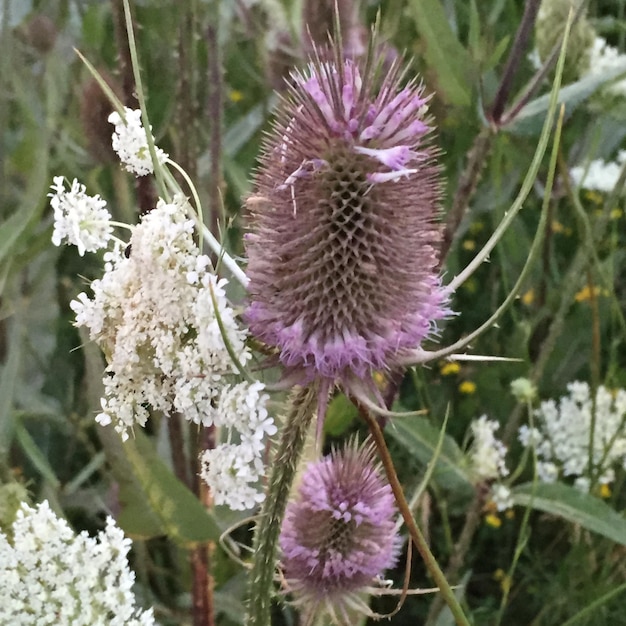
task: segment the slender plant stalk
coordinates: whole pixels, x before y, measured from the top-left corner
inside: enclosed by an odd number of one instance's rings
[[[125,105],[134,109],[140,105],[136,95],[135,78],[130,44],[127,27],[132,26],[132,17],[129,6],[127,16],[124,0],[111,0],[111,4],[114,26],[114,31],[116,44]],[[157,199],[152,179],[146,176],[133,178],[137,199],[137,203],[140,215],[147,213],[156,206]]]
[[[528,0],[525,5],[523,17],[515,36],[497,93],[494,99],[489,117],[494,124],[498,125],[509,97],[514,78],[527,47],[528,41],[531,35],[541,0]]]
[[[376,446],[388,480],[393,492],[398,507],[414,544],[421,556],[425,565],[439,589],[455,620],[457,626],[470,626],[470,623],[464,613],[453,591],[430,549],[421,531],[415,522],[405,497],[385,441],[383,433],[375,417],[366,408],[359,404],[358,406],[360,413],[367,423]]]
[[[481,519],[481,513],[485,498],[485,490],[481,484],[476,487],[475,496],[470,507],[467,512],[463,528],[450,557],[449,562],[444,574],[449,584],[457,584],[459,577],[459,572],[463,563]],[[444,606],[444,597],[440,594],[435,597],[430,607],[425,626],[434,626]]]
[[[210,173],[209,201],[208,206],[209,229],[217,237],[219,233],[219,220],[222,210],[221,186],[222,182],[222,128],[223,106],[223,89],[221,51],[218,39],[220,12],[220,0],[214,0],[211,4],[211,17],[206,33],[208,61],[208,80],[207,84],[208,92],[208,113],[210,117],[210,135],[209,139]]]
[[[192,575],[192,608],[193,626],[215,626],[214,579],[212,573],[212,555],[215,547],[212,541],[195,546],[190,555]],[[194,480],[194,491],[205,508],[210,509],[213,505],[210,489],[204,481],[200,479],[200,464],[199,457],[204,450],[215,448],[217,432],[215,425],[202,429],[195,445],[196,453],[193,460]]]
[[[317,386],[311,385],[298,391],[292,401],[291,411],[283,428],[279,447],[273,460],[268,490],[255,532],[254,543],[254,555],[248,594],[248,613],[245,626],[270,626],[270,616],[275,570],[276,552],[280,527],[299,460],[306,441],[306,436],[317,405]]]

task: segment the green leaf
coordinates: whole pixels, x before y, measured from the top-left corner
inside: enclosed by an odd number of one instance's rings
[[[141,485],[153,511],[157,514],[168,535],[184,544],[211,541],[218,541],[222,531],[214,518],[187,487],[172,473],[159,456],[151,440],[140,431],[136,431],[134,438],[124,443],[125,452]]]
[[[563,87],[558,93],[558,104],[566,104],[566,117],[572,113],[575,108],[591,96],[603,86],[626,73],[626,60],[622,60],[613,68],[601,74],[588,76],[576,82]],[[550,94],[546,94],[526,104],[510,123],[502,129],[517,135],[538,135],[542,128],[549,105]]]
[[[440,431],[423,419],[407,418],[393,419],[385,431],[392,436],[424,465],[428,464],[434,457],[440,435]],[[436,462],[432,478],[442,487],[454,491],[469,491],[473,489],[472,485],[464,468],[465,459],[463,453],[454,440],[450,436],[446,435]]]
[[[56,490],[60,489],[61,484],[49,462],[20,420],[16,420],[15,425],[15,435],[18,443],[29,460],[47,482]]]
[[[97,428],[97,433],[106,455],[107,460],[114,478],[119,486],[118,496],[121,507],[121,511],[117,518],[118,525],[124,530],[125,534],[135,539],[147,539],[167,534],[166,530],[157,514],[153,509],[138,479],[135,475],[133,467],[126,455],[124,445],[118,433],[115,432],[114,427]]]
[[[7,334],[9,338],[8,353],[4,362],[0,367],[0,462],[5,460],[10,448],[14,433],[14,414],[13,409],[15,388],[17,384],[22,357],[23,328],[17,315],[9,325]]]
[[[328,434],[334,436],[341,436],[358,416],[358,410],[352,402],[343,394],[338,394],[333,398],[328,407],[324,423],[324,431]]]
[[[468,45],[469,49],[475,57],[479,51],[480,43],[480,16],[476,4],[476,0],[471,0],[469,4],[469,15],[470,19],[469,22]]]
[[[443,6],[439,0],[412,0],[408,7],[424,45],[424,56],[437,84],[438,95],[445,101],[450,104],[462,106],[469,106],[471,99],[472,66],[470,57],[453,32],[447,19]]]
[[[626,545],[626,519],[597,497],[581,492],[573,487],[562,483],[539,483],[534,486],[531,482],[515,487],[512,491],[513,502],[518,505],[530,507],[562,518],[623,545]]]

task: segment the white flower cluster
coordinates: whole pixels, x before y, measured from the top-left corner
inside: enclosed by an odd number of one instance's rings
[[[610,46],[604,38],[597,36],[594,40],[593,44],[590,50],[590,57],[589,68],[584,76],[601,76],[606,74],[610,71],[617,70],[620,68],[626,71],[626,54],[620,54],[619,49]],[[606,89],[609,94],[623,98],[626,94],[626,80],[623,79],[610,83]]]
[[[86,531],[76,536],[65,520],[58,519],[50,509],[48,503],[44,502],[35,508],[23,504],[12,527],[12,541],[0,532],[0,624],[15,626],[151,626],[155,624],[152,610],[144,611],[137,607],[132,589],[135,577],[129,567],[127,557],[131,543],[110,517],[107,521],[106,528],[95,538],[88,537]]]
[[[108,121],[116,126],[112,138],[112,144],[113,148],[124,165],[126,170],[133,173],[137,176],[142,176],[152,173],[154,169],[148,145],[147,135],[141,121],[141,111],[124,107],[124,120],[116,110],[109,115]],[[169,155],[159,148],[155,146],[157,161],[161,164],[165,163]]]
[[[247,474],[211,462],[211,471],[206,473],[216,502],[228,504],[233,508],[244,508],[241,504],[251,502],[250,493],[262,474],[263,437],[276,433],[276,429],[265,408],[267,397],[260,382],[235,382],[236,367],[230,355],[220,328],[220,321],[231,351],[242,365],[252,357],[245,344],[246,334],[238,326],[224,290],[227,281],[219,279],[209,271],[210,259],[200,253],[193,239],[194,223],[185,212],[186,199],[179,199],[170,205],[160,200],[156,208],[144,216],[134,230],[128,248],[118,247],[105,255],[105,272],[103,278],[92,283],[93,298],[81,293],[71,305],[76,314],[76,324],[88,328],[92,339],[101,347],[107,358],[101,413],[96,418],[101,425],[112,423],[125,440],[135,424],[144,425],[151,409],[169,414],[175,410],[194,423],[205,426],[213,425],[225,428],[227,443],[211,454],[217,455],[233,449],[232,439],[237,439],[236,453],[240,464],[254,456]],[[227,475],[221,483],[219,473]]]
[[[473,440],[470,452],[470,459],[472,471],[477,481],[497,481],[492,485],[491,496],[499,511],[505,510],[513,505],[509,488],[501,483],[501,479],[507,476],[509,472],[505,460],[507,449],[505,445],[494,436],[499,427],[499,423],[494,420],[490,420],[484,415],[472,422],[470,426]]]
[[[582,187],[584,189],[600,191],[604,193],[608,193],[612,191],[616,185],[626,159],[626,151],[619,151],[616,161],[605,162],[601,159],[592,160],[588,164],[571,168],[570,172],[570,176],[574,185]]]
[[[54,226],[52,240],[54,245],[59,246],[64,242],[76,246],[81,257],[86,252],[92,252],[107,246],[111,237],[112,229],[110,224],[111,216],[106,208],[106,202],[98,196],[90,196],[85,193],[86,188],[74,178],[69,191],[65,189],[65,179],[61,176],[55,176],[51,188],[52,192],[47,196],[51,198],[50,203],[54,211]]]
[[[610,484],[614,479],[614,469],[617,464],[626,468],[626,390],[621,389],[613,393],[602,385],[598,388],[595,400],[595,422],[592,459],[594,477],[589,476],[589,465],[593,404],[589,385],[585,382],[573,382],[567,385],[569,395],[563,396],[557,404],[554,400],[543,402],[535,413],[539,428],[520,427],[519,439],[524,446],[534,446],[538,458],[537,469],[540,480],[553,483],[561,476],[575,478],[574,484],[583,491],[588,491],[593,477],[600,484]]]

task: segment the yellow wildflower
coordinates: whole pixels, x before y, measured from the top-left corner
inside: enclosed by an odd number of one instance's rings
[[[602,204],[604,199],[602,194],[597,191],[593,190],[586,190],[585,194],[585,198],[594,204]]]
[[[553,220],[551,224],[551,228],[552,232],[557,233],[562,233],[565,231],[565,227],[559,221],[555,220]]]
[[[468,239],[463,242],[462,246],[464,250],[469,251],[473,251],[476,247],[476,243],[474,240]]]
[[[243,92],[242,92],[238,90],[234,89],[229,92],[229,98],[231,102],[236,103],[237,103],[243,100],[244,96]]]
[[[459,386],[459,391],[463,394],[471,395],[471,394],[475,393],[476,389],[476,385],[474,382],[470,381],[463,381]]]
[[[575,302],[581,302],[585,301],[590,300],[592,296],[597,297],[600,295],[608,295],[607,291],[602,289],[598,286],[594,286],[592,290],[589,285],[585,285],[581,290],[576,293],[575,298]]]
[[[440,367],[440,374],[443,376],[458,374],[460,370],[460,365],[456,362],[451,361],[443,363]]]
[[[599,488],[599,494],[601,498],[606,499],[610,498],[612,494],[610,486],[607,484],[601,484]]]
[[[377,371],[373,373],[373,379],[376,384],[379,388],[383,387],[386,381],[385,377],[384,376],[381,372]]]
[[[618,208],[613,208],[610,213],[610,217],[612,220],[616,220],[622,217],[623,213],[622,209]]]
[[[486,524],[492,527],[497,529],[498,528],[502,525],[502,521],[500,517],[494,513],[490,513],[486,515],[484,519]]]
[[[508,593],[510,589],[512,581],[511,578],[503,569],[499,568],[494,572],[493,576],[494,580],[499,581],[502,592]]]
[[[534,301],[535,297],[535,293],[533,288],[530,288],[521,296],[521,300],[523,304],[527,306],[531,305]]]

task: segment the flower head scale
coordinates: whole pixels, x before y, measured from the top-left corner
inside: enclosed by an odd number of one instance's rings
[[[310,615],[324,608],[344,622],[350,623],[346,616],[350,607],[368,611],[358,595],[384,570],[394,565],[398,555],[399,539],[396,533],[394,517],[397,513],[391,488],[384,479],[374,457],[373,445],[360,446],[354,441],[341,450],[336,450],[319,461],[309,464],[303,475],[296,500],[288,504],[279,540],[285,577],[298,602]]]
[[[381,82],[369,56],[363,63],[344,58],[337,51],[334,61],[323,61],[319,53],[303,72],[295,74],[289,92],[279,108],[273,131],[267,136],[256,182],[256,194],[251,201],[252,231],[246,236],[250,300],[247,317],[252,334],[278,349],[280,362],[303,383],[319,377],[327,390],[336,380],[349,387],[352,380],[370,381],[373,371],[393,368],[401,351],[417,347],[434,329],[434,322],[447,314],[445,294],[436,271],[440,229],[437,220],[441,191],[433,149],[428,140],[427,97],[415,79],[402,86],[403,72],[396,62]]]

